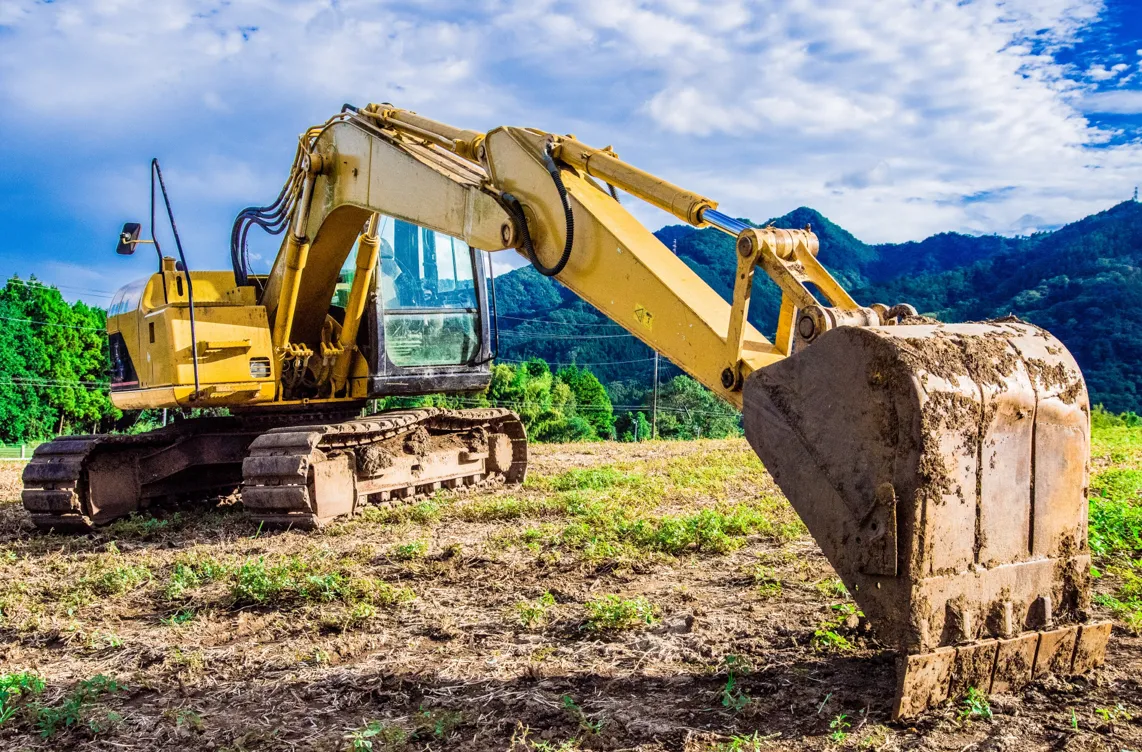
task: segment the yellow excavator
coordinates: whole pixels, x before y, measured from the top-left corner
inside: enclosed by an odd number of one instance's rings
[[[479,391],[488,385],[495,339],[488,253],[513,249],[730,403],[741,408],[748,440],[809,529],[883,642],[899,652],[895,716],[911,716],[968,688],[1003,692],[1049,673],[1083,673],[1104,659],[1111,624],[1091,622],[1086,493],[1089,469],[1089,402],[1080,369],[1061,343],[1042,329],[1014,320],[948,325],[918,316],[909,305],[859,305],[817,260],[818,240],[811,230],[756,227],[719,212],[717,202],[666,182],[576,138],[506,126],[485,133],[453,127],[386,104],[344,110],[302,135],[288,179],[274,203],[241,211],[231,234],[232,271],[189,271],[175,230],[180,260],[165,256],[153,237],[142,241],[138,223],[124,226],[118,252],[154,243],[160,270],[119,290],[108,312],[113,401],[120,409],[193,408],[223,416],[186,419],[142,435],[65,436],[39,447],[24,473],[23,503],[40,530],[86,530],[162,501],[239,492],[247,513],[265,524],[309,529],[373,503],[392,504],[442,488],[523,481],[527,462],[526,434],[517,416],[505,409],[412,409],[361,416],[367,400],[384,396]],[[616,188],[699,228],[714,228],[735,238],[737,270],[730,302],[721,297],[626,210]],[[776,336],[771,342],[746,319],[758,267],[783,291]],[[254,227],[285,236],[269,274],[251,272],[246,235]]]

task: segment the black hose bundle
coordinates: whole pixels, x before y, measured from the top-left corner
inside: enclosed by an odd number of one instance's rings
[[[528,258],[539,273],[551,278],[562,272],[570,258],[574,237],[574,218],[566,189],[562,180],[559,168],[554,159],[552,142],[548,140],[543,153],[545,165],[558,191],[565,215],[566,227],[566,241],[560,260],[552,267],[545,266],[537,257],[522,204],[512,194],[504,193],[502,197],[514,219],[521,235],[523,247]]]
[[[252,226],[257,225],[271,235],[279,235],[287,228],[292,214],[291,189],[296,182],[296,170],[288,180],[275,200],[270,205],[262,207],[249,207],[239,212],[232,227],[231,240],[231,259],[237,285],[248,285],[250,267],[247,243],[248,232]]]

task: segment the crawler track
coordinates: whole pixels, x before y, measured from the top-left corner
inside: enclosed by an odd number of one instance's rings
[[[512,411],[496,408],[451,411],[433,408],[398,411],[337,424],[279,428],[263,434],[252,445],[243,466],[242,501],[252,517],[269,525],[313,528],[330,519],[351,513],[366,500],[384,503],[408,499],[437,490],[497,481],[521,484],[526,473],[527,449],[524,428]],[[469,444],[417,451],[407,444],[410,437],[430,442],[434,438],[460,438]],[[369,454],[384,457],[385,461],[369,463]],[[384,455],[371,450],[379,447],[391,447]]]
[[[183,421],[139,435],[90,435],[61,437],[38,447],[24,471],[22,501],[37,527],[43,531],[84,532],[159,502],[231,493],[240,481],[240,466],[235,465],[260,430],[246,425],[239,418],[209,418]]]
[[[387,412],[366,418],[281,427],[285,420],[298,421],[299,416],[261,415],[189,420],[136,436],[87,435],[62,437],[37,448],[24,473],[23,504],[42,531],[83,532],[144,509],[156,502],[225,495],[241,489],[243,503],[253,518],[268,525],[313,528],[333,518],[354,513],[361,503],[404,501],[436,490],[496,482],[521,483],[526,473],[527,453],[525,432],[515,413],[497,408],[452,411],[434,408]],[[335,416],[317,414],[306,417],[320,420]]]

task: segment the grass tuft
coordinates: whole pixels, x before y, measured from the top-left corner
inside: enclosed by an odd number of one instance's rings
[[[391,551],[392,558],[399,561],[408,561],[416,559],[424,558],[428,549],[428,545],[427,541],[421,540],[417,540],[411,542],[394,546]]]
[[[545,592],[541,597],[535,600],[517,602],[514,607],[518,622],[525,628],[533,628],[545,626],[549,621],[551,616],[550,612],[556,603],[554,596],[549,592]]]
[[[339,601],[350,605],[361,603],[382,606],[390,606],[415,598],[414,593],[407,588],[393,586],[374,578],[354,575],[338,569],[321,570],[319,563],[309,562],[297,556],[291,556],[269,564],[262,558],[246,560],[237,570],[230,591],[235,606],[258,605],[285,606],[308,603],[324,603]]]
[[[624,630],[654,624],[657,620],[657,608],[642,596],[631,599],[624,599],[617,595],[610,594],[588,601],[585,605],[588,615],[586,626],[592,631]]]
[[[17,699],[23,697],[25,698],[39,694],[44,690],[45,684],[38,675],[28,672],[20,672],[8,674],[0,674],[0,727],[13,718],[17,711]]]

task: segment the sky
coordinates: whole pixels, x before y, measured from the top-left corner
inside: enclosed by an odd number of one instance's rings
[[[725,214],[762,220],[810,205],[867,242],[905,241],[941,232],[1024,234],[1059,226],[1128,199],[1142,179],[1142,0],[570,0],[413,1],[287,0],[0,0],[0,273],[56,283],[70,297],[104,305],[117,287],[154,270],[153,254],[117,257],[113,249],[122,222],[148,218],[150,157],[160,158],[191,269],[228,268],[229,229],[236,211],[273,200],[287,174],[298,134],[350,104],[386,101],[456,125],[483,130],[506,124],[537,127],[615,149],[625,160],[719,201]],[[653,230],[672,219],[650,208],[632,209]]]

